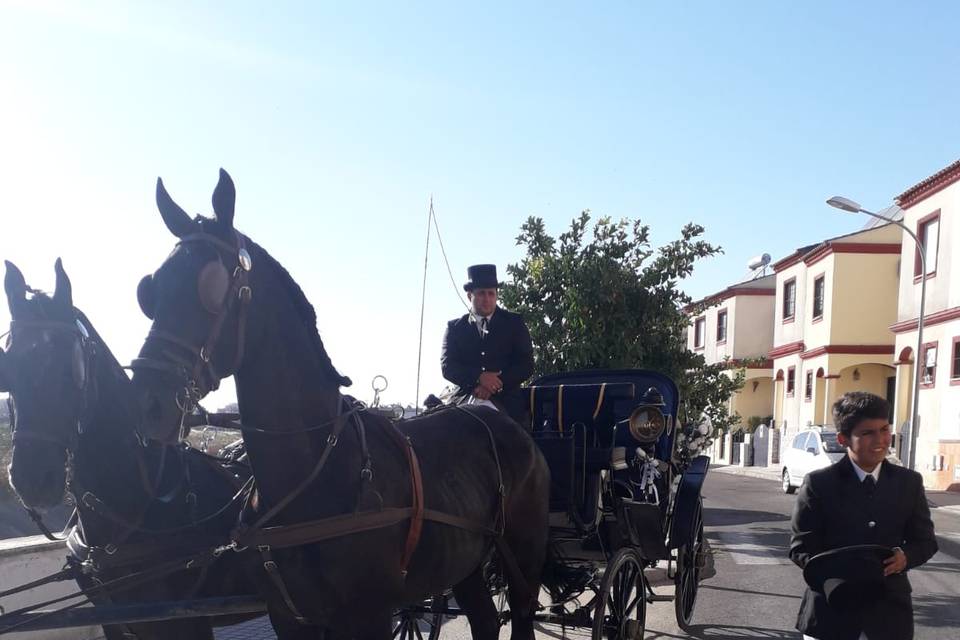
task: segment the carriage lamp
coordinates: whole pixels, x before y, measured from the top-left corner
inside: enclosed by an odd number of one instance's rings
[[[647,405],[642,405],[634,409],[629,418],[628,422],[631,435],[638,441],[642,443],[649,443],[657,441],[664,431],[666,426],[666,421],[663,413],[657,406]]]

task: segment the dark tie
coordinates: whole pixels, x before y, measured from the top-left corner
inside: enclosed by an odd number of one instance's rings
[[[480,330],[481,338],[485,337],[487,333],[487,318],[483,317],[485,318],[481,318],[480,326]]]
[[[876,486],[876,482],[874,476],[870,474],[867,474],[862,482],[864,488],[868,495],[872,495]]]

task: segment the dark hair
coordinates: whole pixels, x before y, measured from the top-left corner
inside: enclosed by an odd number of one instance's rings
[[[847,392],[837,400],[832,407],[834,424],[838,432],[849,438],[857,425],[865,419],[887,419],[889,415],[889,403],[883,398],[871,393],[861,391]]]

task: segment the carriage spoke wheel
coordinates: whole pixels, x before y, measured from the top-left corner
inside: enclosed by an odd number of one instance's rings
[[[643,562],[637,552],[630,548],[621,548],[612,558],[607,566],[597,595],[593,618],[592,640],[642,640],[644,633],[646,607],[645,578],[643,572]]]
[[[686,630],[690,625],[698,593],[700,576],[704,563],[702,501],[698,500],[693,520],[690,540],[678,550],[677,567],[675,578],[676,591],[675,596],[675,606],[677,622],[681,629]]]
[[[443,612],[447,605],[447,598],[443,596],[434,596],[430,608],[418,607],[412,607],[399,610],[393,615],[393,623],[392,640],[435,640],[439,638],[440,630],[443,620]]]

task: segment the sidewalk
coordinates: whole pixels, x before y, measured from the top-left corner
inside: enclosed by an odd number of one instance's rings
[[[771,480],[779,483],[781,479],[781,470],[779,466],[756,467],[742,467],[737,465],[711,464],[709,470],[723,473]],[[937,491],[927,490],[926,494],[930,507],[944,513],[960,516],[960,492]]]

